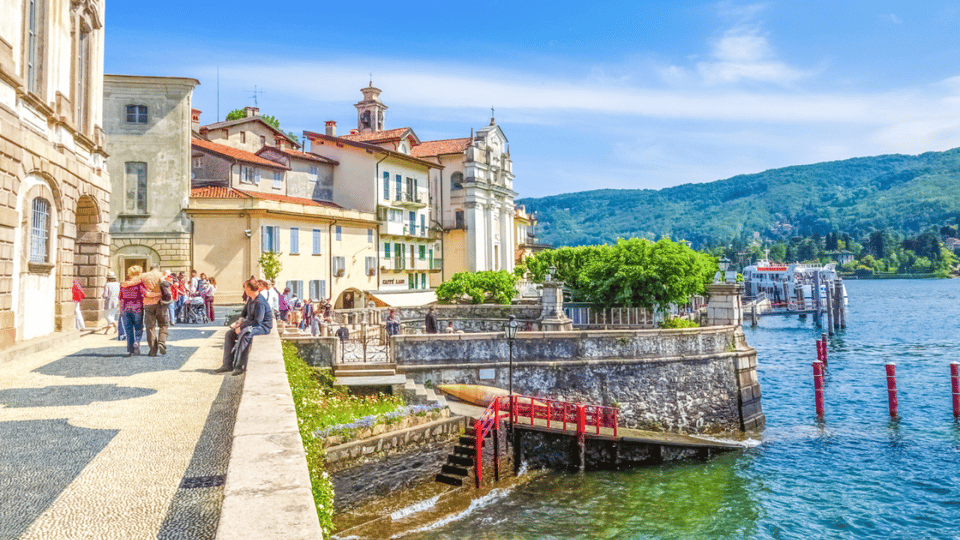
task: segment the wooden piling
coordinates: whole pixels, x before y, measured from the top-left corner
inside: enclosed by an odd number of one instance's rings
[[[832,283],[826,282],[824,287],[825,295],[825,308],[828,334],[830,335],[834,334],[832,302]]]

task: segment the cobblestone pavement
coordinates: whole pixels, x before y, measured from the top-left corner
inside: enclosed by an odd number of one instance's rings
[[[148,357],[145,340],[140,347],[144,356],[125,358],[125,343],[101,334],[89,335],[45,351],[0,364],[0,539],[203,539],[215,537],[235,415],[243,378],[213,373],[220,364],[224,330],[221,315],[219,324],[171,326],[166,356]]]

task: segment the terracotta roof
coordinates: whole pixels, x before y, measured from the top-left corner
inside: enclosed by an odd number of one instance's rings
[[[410,127],[406,127],[376,132],[340,135],[340,138],[357,142],[378,143],[400,140],[409,131],[417,145],[420,141]]]
[[[282,149],[271,146],[265,146],[257,152],[257,156],[266,151],[273,150],[285,154],[292,157],[336,165],[340,165],[338,161],[317,154],[307,153],[292,149]]]
[[[341,208],[340,206],[332,202],[309,199],[282,195],[271,193],[252,192],[219,186],[194,187],[191,191],[191,197],[202,198],[227,199],[257,199],[313,206],[337,208]]]
[[[461,153],[466,149],[470,142],[470,138],[460,138],[456,139],[451,139],[430,141],[426,141],[411,149],[411,155],[418,157],[438,156],[444,154],[454,154]]]
[[[217,122],[203,126],[199,128],[202,131],[214,130],[232,126],[252,121],[258,122],[270,129],[276,134],[281,135],[292,143],[297,144],[289,135],[267,123],[258,115],[250,117],[245,117],[233,120]]]
[[[340,146],[345,145],[365,150],[369,153],[380,152],[386,153],[391,157],[427,166],[433,168],[444,168],[443,165],[433,160],[419,158],[411,155],[395,151],[369,143],[350,140],[340,137],[305,131],[303,136],[312,141],[311,151],[315,148],[313,145],[321,145],[327,142]]]
[[[273,168],[284,169],[289,168],[277,163],[260,157],[253,153],[228,146],[203,140],[194,137],[191,142],[194,147],[200,148],[219,155],[245,162],[268,166]]]

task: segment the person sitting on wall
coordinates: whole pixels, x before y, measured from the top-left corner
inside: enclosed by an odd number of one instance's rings
[[[233,375],[238,375],[244,373],[248,360],[249,350],[253,337],[267,334],[271,331],[274,317],[266,298],[259,294],[260,285],[257,281],[252,279],[244,283],[244,291],[249,300],[241,314],[241,318],[227,332],[225,337],[223,359],[222,366],[214,371],[221,373],[233,370]]]
[[[386,332],[388,336],[396,335],[400,333],[400,321],[399,317],[395,308],[391,308],[388,317],[386,321]]]
[[[425,317],[425,333],[430,334],[435,334],[439,333],[438,323],[437,318],[435,307],[431,305]]]
[[[445,333],[450,334],[455,333],[455,330],[452,322],[448,322],[448,326],[445,329]]]

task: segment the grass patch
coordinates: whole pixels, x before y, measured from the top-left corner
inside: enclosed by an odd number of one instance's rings
[[[295,346],[283,342],[283,356],[298,419],[298,424],[306,455],[313,493],[321,526],[327,537],[333,532],[333,509],[334,495],[332,483],[325,469],[324,440],[314,437],[317,431],[328,427],[349,423],[358,418],[392,412],[403,406],[403,400],[399,397],[385,395],[369,396],[350,396],[344,389],[333,387],[333,377],[329,370],[311,367],[299,357]]]

